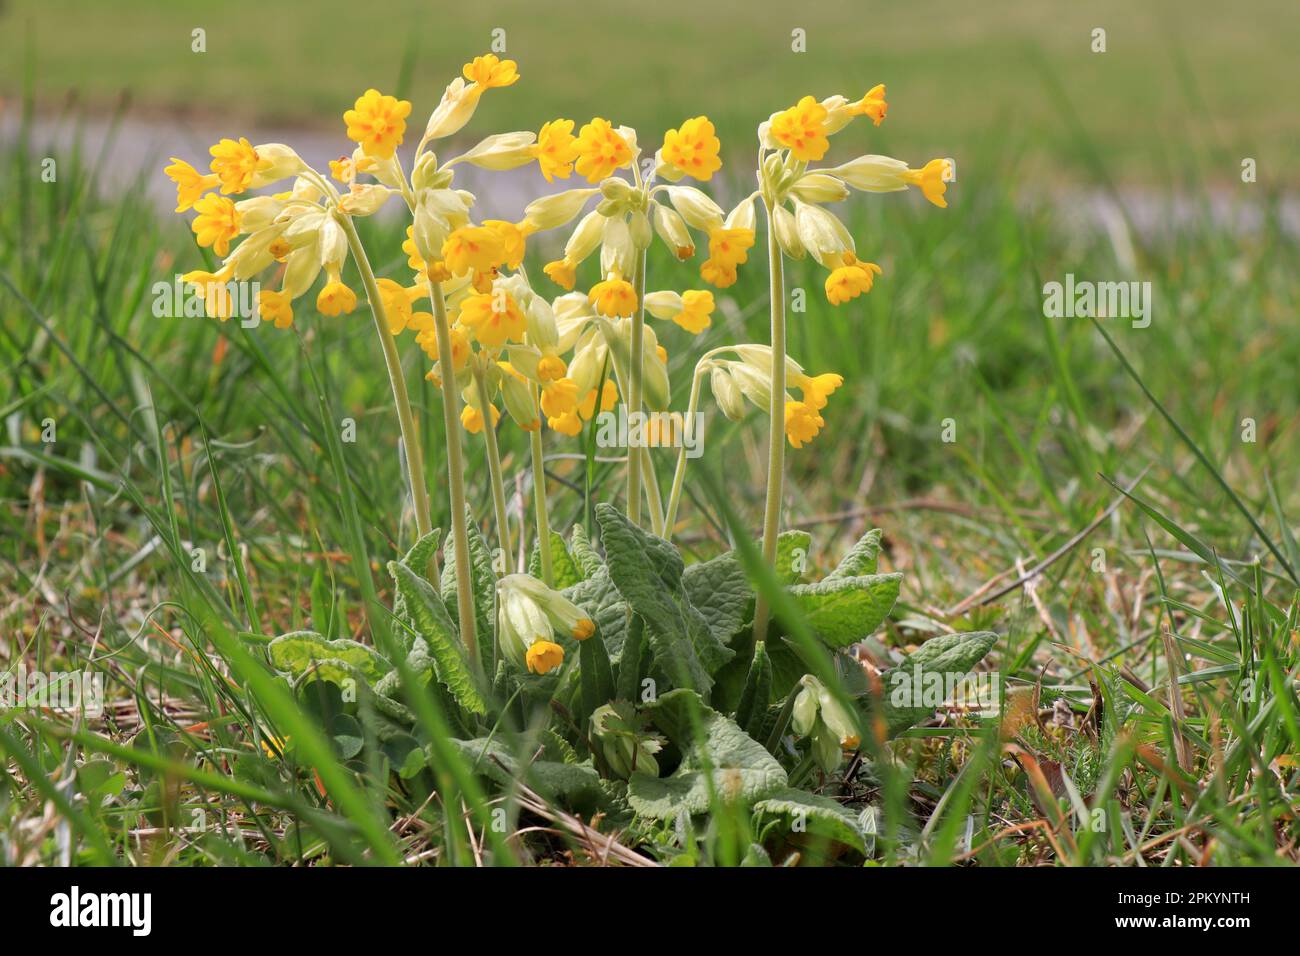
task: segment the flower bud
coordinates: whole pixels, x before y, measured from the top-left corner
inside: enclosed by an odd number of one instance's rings
[[[524,219],[532,223],[536,230],[541,231],[559,227],[572,220],[598,190],[591,188],[569,190],[541,197],[529,203],[525,208]]]
[[[635,210],[630,214],[628,223],[631,240],[635,248],[638,252],[648,248],[653,237],[653,231],[649,219],[643,210]]]
[[[616,272],[621,276],[630,276],[633,272],[636,255],[630,230],[625,220],[619,216],[605,219],[601,243],[601,276],[607,276],[612,272]]]
[[[499,362],[500,388],[503,401],[507,412],[516,423],[526,430],[537,428],[540,424],[531,386],[520,370],[516,369],[512,363]],[[536,360],[534,356],[532,365],[534,376],[536,368]]]
[[[238,213],[241,226],[244,231],[253,233],[272,224],[284,209],[284,202],[271,196],[260,196],[236,202],[235,206]]]
[[[856,189],[868,192],[886,192],[901,191],[907,189],[907,183],[904,177],[908,170],[907,164],[896,159],[877,155],[864,155],[825,172],[837,177]]]
[[[394,191],[382,185],[353,183],[348,194],[344,195],[339,203],[339,209],[347,215],[362,217],[371,215],[378,211]]]
[[[680,313],[684,307],[682,296],[674,291],[667,290],[649,293],[645,296],[644,303],[646,310],[657,319],[668,320]]]
[[[710,386],[715,399],[721,412],[731,421],[738,421],[743,417],[745,412],[743,396],[724,366],[715,365],[710,374]]]
[[[735,228],[746,229],[752,232],[756,229],[755,202],[755,197],[751,195],[736,206],[727,216],[724,224],[725,228],[731,229]]]
[[[320,261],[322,266],[331,265],[339,268],[347,255],[348,247],[346,235],[332,214],[323,221],[318,240]]]
[[[575,263],[585,260],[601,242],[607,219],[597,211],[592,211],[583,217],[565,245],[564,259]]]
[[[806,173],[795,181],[790,191],[793,196],[805,202],[814,203],[828,203],[841,201],[849,196],[850,190],[839,179],[821,172]]]
[[[807,251],[799,238],[794,214],[783,206],[777,206],[773,208],[772,223],[778,243],[784,255],[795,260],[800,260],[804,258]]]
[[[654,755],[662,749],[662,741],[655,735],[644,733],[633,707],[625,701],[616,701],[602,705],[592,712],[590,720],[591,733],[611,774],[620,779],[627,779],[635,772],[657,778],[659,769]]]
[[[258,160],[270,160],[269,166],[255,171],[249,184],[250,189],[261,188],[291,176],[296,176],[306,169],[306,165],[292,148],[283,144],[272,143],[255,146]]]
[[[478,167],[496,171],[503,171],[520,167],[532,161],[535,157],[533,146],[537,135],[530,131],[522,131],[490,135],[452,162],[466,161]]]
[[[707,233],[723,225],[723,211],[715,202],[700,190],[689,186],[671,186],[666,188],[671,203],[690,226]]]
[[[321,262],[318,244],[318,232],[312,242],[292,252],[287,259],[282,285],[282,290],[290,300],[297,298],[307,291],[315,280],[321,269]]]
[[[462,77],[456,77],[447,87],[440,102],[431,115],[424,136],[426,141],[442,138],[452,135],[464,127],[475,112],[482,88],[476,84],[467,84]]]
[[[795,218],[798,237],[807,250],[824,266],[831,269],[841,264],[844,251],[855,251],[852,237],[839,219],[819,206],[795,200]]]
[[[671,207],[660,203],[652,203],[653,223],[655,230],[663,241],[679,260],[686,260],[694,254],[695,246],[686,223],[681,214]]]

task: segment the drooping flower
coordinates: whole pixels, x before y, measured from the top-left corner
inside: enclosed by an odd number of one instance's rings
[[[631,148],[621,134],[605,119],[597,117],[581,128],[575,147],[577,156],[575,168],[588,182],[595,183],[607,177],[617,169],[629,165],[632,158]]]
[[[512,297],[501,288],[490,292],[473,294],[466,298],[461,306],[460,320],[482,345],[490,349],[500,349],[508,341],[522,342],[527,326],[526,317]]]
[[[551,641],[539,640],[532,644],[526,652],[526,665],[529,672],[537,674],[545,674],[562,664],[564,655],[563,647]]]
[[[555,381],[565,376],[567,367],[563,359],[556,355],[548,354],[543,356],[538,360],[537,371],[538,379],[543,382]]]
[[[802,98],[797,105],[777,114],[772,118],[770,128],[771,136],[780,144],[790,150],[795,159],[806,161],[822,160],[829,147],[829,141],[825,129],[827,109],[810,94]]]
[[[713,294],[707,290],[687,290],[682,295],[682,310],[672,317],[672,321],[691,334],[698,334],[711,325],[711,315],[715,307]]]
[[[577,385],[569,378],[560,378],[546,383],[542,386],[540,402],[542,411],[548,418],[555,418],[572,413],[576,410],[578,403]]]
[[[585,612],[562,595],[528,574],[509,574],[498,581],[498,631],[502,653],[509,662],[532,673],[544,674],[560,666],[564,658],[564,649],[553,639],[559,634],[578,641],[589,639],[595,634],[596,624]]]
[[[173,156],[163,172],[176,184],[178,205],[175,211],[179,213],[190,209],[205,192],[217,186],[222,181],[216,173],[200,174],[191,164]]]
[[[538,134],[536,143],[533,147],[540,169],[547,182],[552,182],[556,178],[567,178],[572,174],[574,162],[577,158],[577,139],[572,132],[575,125],[573,120],[557,119],[544,124]]]
[[[337,272],[333,272],[318,294],[316,302],[318,311],[324,315],[333,317],[342,314],[351,314],[357,306],[357,298],[355,292],[342,282]]]
[[[260,316],[265,320],[273,322],[276,329],[284,329],[290,327],[293,321],[293,313],[291,301],[288,295],[282,291],[262,290],[258,294],[258,307]]]
[[[407,328],[412,318],[412,298],[421,294],[418,287],[406,288],[390,278],[378,278],[377,284],[390,332],[394,335],[398,335]]]
[[[494,54],[490,53],[476,57],[469,63],[465,64],[462,71],[465,79],[485,89],[510,86],[519,80],[516,61],[508,59],[502,60]]]
[[[631,283],[616,274],[598,283],[589,291],[588,300],[598,313],[609,318],[631,316],[637,305],[637,296]]]
[[[484,418],[482,412],[474,406],[467,403],[461,410],[461,422],[466,431],[472,434],[478,434],[483,430]],[[492,421],[492,427],[495,428],[500,418],[500,411],[494,405],[490,405]]]
[[[442,245],[442,257],[447,268],[455,275],[463,275],[471,271],[478,273],[489,273],[505,260],[505,248],[500,234],[495,230],[486,226],[462,226],[452,232]]]
[[[192,223],[192,229],[200,246],[211,247],[216,254],[223,257],[228,254],[230,241],[240,234],[240,215],[233,200],[210,192],[194,202],[193,209],[199,214]]]
[[[850,106],[850,111],[855,115],[864,115],[873,120],[875,126],[879,127],[887,115],[888,105],[885,99],[886,89],[885,84],[878,84],[870,90],[857,102]]]
[[[256,172],[270,166],[270,160],[261,158],[246,138],[241,137],[238,141],[227,138],[222,139],[208,150],[213,158],[210,166],[221,182],[221,193],[226,194],[236,194],[244,192],[249,186]]]
[[[558,285],[567,290],[573,290],[576,280],[576,264],[566,259],[560,259],[546,264],[542,271]]]
[[[947,208],[945,196],[947,180],[951,175],[951,162],[946,159],[932,159],[920,170],[909,170],[902,176],[907,183],[919,187],[928,201],[941,208]]]
[[[581,430],[582,420],[575,410],[566,412],[557,416],[547,418],[547,425],[553,430],[570,437],[575,437]]]
[[[701,276],[707,282],[719,288],[727,288],[737,281],[737,267],[747,261],[748,249],[754,246],[755,234],[753,229],[719,226],[709,231],[709,258],[701,265]]]
[[[815,376],[799,375],[794,376],[792,384],[801,390],[804,403],[817,412],[826,406],[828,397],[843,384],[843,377],[835,373],[824,373]]]
[[[525,223],[515,223],[503,220],[484,220],[483,226],[495,232],[500,239],[502,248],[501,258],[497,265],[503,264],[512,269],[518,269],[523,260],[530,227]]]
[[[682,172],[700,181],[708,180],[722,166],[719,158],[720,144],[713,124],[704,115],[684,121],[679,129],[670,129],[665,135],[661,153],[663,160]]]
[[[875,263],[859,261],[852,252],[843,252],[844,264],[834,269],[825,281],[825,290],[828,301],[832,304],[839,305],[871,290],[875,276],[882,273],[881,267]]]
[[[193,289],[195,293],[203,302],[205,312],[209,317],[218,318],[223,321],[229,319],[233,312],[233,298],[228,284],[233,276],[230,266],[225,266],[216,273],[199,270],[195,270],[182,275],[182,280]]]
[[[790,443],[795,449],[814,439],[825,423],[823,419],[817,411],[804,401],[788,401],[785,403],[784,424],[785,432]]]
[[[600,393],[600,412],[610,412],[616,405],[618,401],[618,387],[612,379],[606,378]],[[591,388],[578,406],[577,410],[582,420],[590,420],[595,413],[597,394],[596,388]],[[572,434],[577,434],[576,430]]]
[[[344,114],[348,138],[360,145],[367,156],[379,159],[388,159],[393,156],[397,146],[402,143],[406,125],[406,118],[411,112],[411,103],[380,92],[371,88],[358,98],[353,109],[347,110]]]

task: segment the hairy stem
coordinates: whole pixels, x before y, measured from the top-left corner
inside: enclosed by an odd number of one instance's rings
[[[670,541],[683,488],[687,461],[687,449],[693,436],[695,420],[700,396],[704,369],[703,366],[697,366],[692,382],[686,415],[683,425],[683,434],[670,491],[664,522],[662,537]]]
[[[346,235],[351,253],[361,275],[384,356],[399,422],[418,534],[421,538],[432,529],[428,492],[424,476],[424,456],[411,407],[395,339],[389,328],[384,304],[378,290],[376,278],[353,222],[349,216],[339,216],[338,220]]]
[[[543,447],[540,426],[529,433],[532,461],[534,502],[542,577],[547,586],[554,586],[554,579],[552,559],[550,548],[550,527],[546,495]]]
[[[483,430],[497,530],[498,543],[508,568],[512,551],[502,470],[496,432],[492,422],[491,404],[483,369],[475,363],[474,376],[480,409],[483,415]]]
[[[460,397],[457,391],[452,361],[452,347],[446,303],[440,284],[432,281],[425,275],[434,314],[438,353],[444,359],[440,362],[443,414],[448,466],[448,480],[452,528],[456,567],[458,621],[462,639],[472,662],[479,662],[468,538],[463,456],[460,421]]]
[[[638,255],[632,282],[636,298],[636,304],[632,319],[630,349],[628,395],[629,433],[633,422],[639,419],[643,401],[643,389],[644,297],[646,262],[646,253],[642,250]],[[629,438],[627,496],[626,506],[629,520],[639,525],[641,515],[642,469],[643,461],[639,445],[633,446]]]
[[[785,299],[782,257],[772,220],[772,211],[769,205],[767,211],[771,324],[771,394],[769,410],[769,446],[767,488],[762,544],[762,559],[771,567],[775,566],[782,504],[785,437],[784,430],[784,412],[786,388],[786,350]],[[766,639],[769,615],[768,603],[761,591],[757,594],[753,634],[757,642]]]

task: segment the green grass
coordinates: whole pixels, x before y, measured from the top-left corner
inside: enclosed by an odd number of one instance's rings
[[[792,316],[790,353],[808,368],[844,374],[816,444],[789,456],[790,522],[813,533],[813,566],[826,572],[864,527],[885,528],[887,568],[906,571],[903,596],[870,653],[918,644],[942,629],[994,628],[1002,637],[990,661],[1020,706],[1034,694],[1044,721],[1004,722],[1023,754],[999,751],[996,724],[951,714],[865,755],[849,774],[804,783],[877,817],[876,859],[889,863],[1294,863],[1300,734],[1294,528],[1300,505],[1295,281],[1300,251],[1280,222],[1281,182],[1236,188],[1265,211],[1259,231],[1230,235],[1197,203],[1191,220],[1155,239],[1118,224],[1157,299],[1151,328],[1043,317],[1040,284],[1062,276],[1129,278],[1115,234],[1077,228],[1066,209],[1028,200],[1047,184],[1022,175],[1059,153],[1102,182],[1134,163],[1165,172],[1155,195],[1204,196],[1244,131],[1286,142],[1267,95],[1231,117],[1172,158],[1171,140],[1128,143],[1142,110],[1097,107],[1126,88],[1119,74],[1095,88],[1050,54],[1034,94],[1078,114],[1036,117],[999,136],[1019,67],[955,79],[954,50],[981,43],[997,23],[996,6],[977,21],[891,23],[879,42],[911,29],[881,68],[900,95],[886,130],[943,153],[953,140],[972,144],[945,213],[911,196],[855,197],[843,215],[886,272],[869,296],[835,312],[820,300],[818,269],[795,263],[787,283],[810,290],[808,313]],[[202,262],[181,223],[158,220],[140,193],[98,196],[84,165],[62,161],[57,183],[41,184],[33,160],[9,149],[0,181],[0,570],[1,666],[93,666],[106,676],[110,717],[89,727],[35,712],[0,711],[0,807],[8,860],[58,863],[61,835],[71,832],[74,861],[132,863],[377,863],[587,859],[578,837],[497,842],[490,809],[565,829],[519,789],[490,786],[481,767],[443,746],[424,775],[408,779],[338,756],[331,705],[293,698],[260,663],[267,637],[306,626],[384,647],[392,596],[382,566],[412,544],[387,383],[368,317],[320,318],[303,299],[294,331],[152,317],[149,286]],[[705,109],[733,127],[752,123],[751,104],[791,100],[790,77],[760,75],[744,28],[705,19],[677,22],[682,50],[695,50],[706,27],[727,40],[716,66],[671,53],[668,33],[649,64],[638,26],[605,51],[631,75],[672,79],[627,94],[650,121]],[[763,424],[710,417],[703,460],[689,475],[678,543],[704,558],[753,533],[762,507]],[[361,48],[308,82],[298,73],[312,41],[338,43],[357,27],[324,15],[265,61],[255,55],[286,29],[240,38],[260,84],[282,69],[289,112],[329,113],[401,54]],[[703,337],[661,327],[681,405],[696,354],[722,342],[766,339],[766,283],[763,263],[751,260]],[[150,101],[255,111],[269,99],[226,60],[221,79],[180,72],[181,59],[132,74],[116,59],[104,67]],[[710,825],[688,833],[639,822],[621,838],[646,858],[736,864],[754,839],[750,821],[722,806]],[[510,40],[526,74],[517,91],[537,112],[612,112],[608,96],[561,69],[567,50],[535,43],[533,88],[524,26]],[[438,399],[408,338],[402,341],[433,488],[434,526],[448,527]],[[552,522],[563,531],[588,515],[581,462],[552,460]],[[367,223],[364,238],[380,274],[406,275],[397,225]],[[1072,539],[1119,497],[1119,507],[1026,588],[980,600]],[[1190,80],[1152,124],[1184,133],[1202,118]],[[427,739],[445,741],[449,716],[434,695],[409,695]],[[1178,635],[1184,723],[1171,717],[1164,627]],[[467,442],[474,515],[491,514],[481,443]],[[526,437],[507,423],[499,433],[508,480],[527,470]],[[170,16],[150,15],[133,39],[162,57]],[[617,498],[622,471],[597,463],[590,478],[595,501]],[[689,268],[654,260],[651,285],[693,285]],[[38,56],[42,90],[70,83],[74,67]],[[443,77],[435,36],[430,28],[414,76]],[[1237,97],[1250,72],[1227,70],[1207,95]],[[353,733],[375,754],[380,720],[363,709]],[[1224,62],[1241,60],[1232,22],[1212,39]],[[817,77],[873,80],[809,55]],[[503,102],[481,112],[476,130],[520,114]],[[1025,36],[1012,30],[990,49],[1011,56]],[[128,44],[106,43],[92,55],[127,59]],[[343,417],[356,419],[356,443],[338,441]],[[1186,769],[1175,763],[1180,731],[1191,753]],[[1241,441],[1243,418],[1257,422],[1258,441]],[[580,450],[548,433],[548,453]],[[54,419],[58,441],[41,441],[43,420]],[[192,547],[205,549],[207,570],[194,570]],[[946,418],[956,422],[956,442],[940,440]],[[152,88],[160,75],[196,85]]]

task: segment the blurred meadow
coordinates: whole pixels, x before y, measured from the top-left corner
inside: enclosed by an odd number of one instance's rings
[[[123,797],[81,810],[76,827],[133,862],[302,860],[279,820],[258,820],[241,838],[143,842],[131,833],[161,796],[133,755],[142,727],[190,743],[200,722],[219,764],[236,749],[249,760],[240,774],[195,782],[237,814],[255,784],[287,813],[320,814],[311,779],[279,777],[256,747],[249,702],[215,678],[226,667],[193,636],[222,618],[238,633],[279,634],[326,617],[330,633],[367,640],[367,600],[388,598],[383,564],[412,543],[388,385],[365,311],[324,319],[304,300],[292,331],[151,315],[152,284],[213,261],[155,195],[167,153],[124,147],[113,135],[279,130],[275,139],[331,135],[349,153],[339,114],[369,85],[411,99],[417,129],[450,78],[502,28],[523,80],[485,101],[458,148],[487,133],[600,114],[637,128],[645,141],[702,112],[717,123],[731,196],[752,188],[756,124],[806,93],[859,95],[878,81],[889,84],[889,120],[835,137],[828,162],[868,153],[957,160],[946,211],[910,194],[855,197],[836,210],[883,273],[871,293],[835,311],[825,303],[814,264],[790,263],[786,283],[809,290],[807,312],[791,316],[789,353],[806,367],[844,375],[816,444],[788,454],[787,525],[811,532],[813,566],[827,570],[866,528],[884,528],[884,566],[906,572],[903,594],[873,652],[914,645],[945,629],[990,628],[1002,636],[990,662],[1010,688],[1038,688],[1084,714],[1092,680],[1161,747],[1172,738],[1166,683],[1185,689],[1193,766],[1126,771],[1108,839],[1057,842],[1011,826],[1046,815],[1022,773],[989,757],[989,787],[976,792],[961,774],[960,717],[916,729],[897,748],[907,779],[885,804],[909,821],[878,844],[880,859],[987,863],[1294,862],[1299,728],[1294,693],[1300,417],[1300,247],[1300,123],[1290,85],[1300,4],[1257,0],[1230,14],[1211,2],[810,4],[661,2],[550,7],[527,3],[173,3],[7,0],[0,8],[0,665],[87,659],[94,644],[111,650],[109,723],[75,740],[128,770]],[[0,773],[5,862],[57,860],[42,812],[67,757],[53,721],[38,732],[0,714],[0,749],[24,755]],[[697,355],[725,341],[767,341],[767,267],[754,253],[701,337],[660,325],[680,408]],[[745,525],[758,528],[766,440],[760,415],[730,424],[709,404],[704,463]],[[620,491],[621,466],[583,458],[586,447],[548,432],[553,522],[564,532]],[[1099,281],[1150,281],[1152,324],[1044,316],[1041,286],[1070,274]],[[434,526],[448,527],[439,397],[414,346],[404,352],[433,488]],[[691,471],[676,540],[695,559],[717,554],[734,535],[707,485]],[[1289,672],[1270,711],[1220,716],[1260,659]],[[527,436],[503,423],[500,435],[513,515],[528,518]],[[406,272],[400,223],[379,217],[360,226],[379,275]],[[481,522],[491,514],[480,441],[468,440],[470,504]],[[321,824],[313,854],[346,861],[351,840]],[[693,283],[693,269],[659,257],[649,267],[666,288]],[[417,826],[396,835],[409,857],[436,840]],[[976,824],[961,853],[947,820],[969,812]],[[1043,750],[1070,767],[1070,722]],[[536,277],[556,247],[544,236],[524,264]],[[1172,627],[1186,654],[1171,677],[1164,630]],[[335,441],[341,418],[357,420],[356,444]],[[191,569],[191,543],[215,555],[204,572]],[[1107,52],[1090,52],[1092,28],[1107,29]],[[791,53],[791,29],[807,30],[807,53]],[[193,28],[206,28],[207,53],[190,52]],[[43,157],[58,159],[57,181],[41,181]],[[415,817],[416,799],[378,791]],[[1257,161],[1258,181],[1241,181],[1246,157]],[[103,155],[139,161],[109,171]]]

